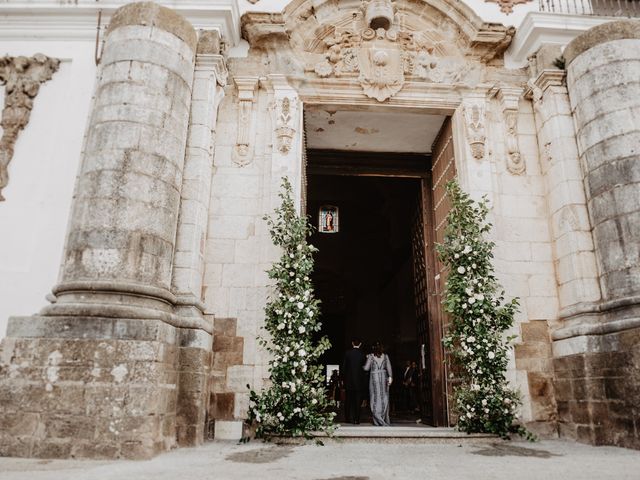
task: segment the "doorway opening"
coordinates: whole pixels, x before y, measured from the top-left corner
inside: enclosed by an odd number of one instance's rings
[[[329,337],[332,347],[321,359],[327,370],[328,381],[333,370],[339,370],[353,337],[361,339],[366,353],[377,340],[382,343],[391,360],[394,380],[390,393],[390,417],[392,424],[448,426],[447,385],[442,338],[446,319],[441,303],[446,273],[435,256],[434,243],[442,241],[449,206],[444,191],[444,184],[456,175],[451,118],[440,115],[386,111],[339,110],[315,105],[305,107],[306,153],[306,211],[317,229],[309,241],[318,248],[313,281],[321,304],[323,334]],[[409,389],[404,384],[408,363],[413,363],[415,371]],[[369,408],[362,408],[364,422]],[[338,421],[344,412],[339,408]]]

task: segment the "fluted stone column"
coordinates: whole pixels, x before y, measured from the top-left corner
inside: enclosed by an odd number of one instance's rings
[[[640,97],[640,20],[623,20],[596,26],[573,40],[564,51],[567,68],[567,85],[576,128],[577,141],[594,241],[602,298],[591,317],[563,332],[566,338],[572,337],[573,351],[556,363],[556,375],[571,382],[572,392],[581,410],[572,416],[573,433],[578,439],[598,444],[612,444],[640,448],[640,239]]]
[[[181,350],[186,332],[203,332],[210,337],[203,319],[187,320],[175,314],[176,300],[171,287],[175,243],[188,129],[197,35],[191,25],[172,10],[147,2],[129,4],[114,12],[106,37],[72,210],[59,284],[54,287],[55,302],[36,316],[10,318],[7,338],[3,341],[0,359],[0,455],[51,457],[146,458],[176,445],[176,415],[180,378]]]

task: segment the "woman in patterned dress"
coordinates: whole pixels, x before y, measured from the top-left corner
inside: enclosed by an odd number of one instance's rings
[[[369,388],[370,404],[374,425],[381,426],[390,426],[389,413],[389,388],[392,382],[392,369],[390,361],[388,357],[383,351],[382,345],[379,342],[374,345],[373,353],[368,355],[364,369],[370,372],[369,381]]]

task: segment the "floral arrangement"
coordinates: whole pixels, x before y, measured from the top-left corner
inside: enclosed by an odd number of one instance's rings
[[[290,182],[284,177],[280,196],[282,202],[272,218],[266,217],[273,243],[282,249],[282,255],[269,271],[269,278],[275,280],[275,291],[265,309],[265,329],[269,335],[260,339],[260,344],[270,353],[269,371],[270,385],[261,392],[251,391],[248,418],[256,425],[256,437],[279,436],[301,436],[310,438],[313,431],[332,432],[334,413],[330,411],[331,404],[327,397],[322,367],[316,363],[319,358],[331,345],[326,337],[314,340],[321,327],[319,319],[319,300],[315,299],[310,277],[314,266],[313,253],[318,250],[306,241],[312,230],[307,218],[298,215],[294,206]]]
[[[514,323],[514,316],[519,306],[518,299],[507,300],[495,276],[492,263],[494,243],[485,238],[492,226],[487,222],[488,204],[487,198],[475,203],[459,186],[455,180],[446,185],[447,194],[451,202],[451,209],[447,219],[444,242],[436,246],[438,256],[448,269],[448,275],[445,292],[444,307],[450,318],[450,322],[444,344],[459,372],[461,383],[454,388],[454,400],[458,418],[457,428],[468,433],[494,433],[505,439],[514,432],[533,440],[533,435],[516,423],[518,409],[521,404],[519,393],[510,388],[505,375],[508,359],[514,337],[504,334]]]

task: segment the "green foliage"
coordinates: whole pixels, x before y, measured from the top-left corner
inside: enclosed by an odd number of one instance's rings
[[[518,408],[521,404],[519,393],[510,388],[505,375],[512,339],[504,333],[514,325],[514,316],[518,309],[518,299],[507,300],[495,276],[492,263],[494,243],[485,238],[491,228],[491,224],[487,222],[488,202],[486,198],[476,203],[464,192],[455,181],[450,181],[445,187],[451,203],[451,210],[447,218],[444,242],[436,246],[438,256],[448,269],[444,303],[444,307],[450,318],[449,329],[444,339],[444,345],[451,354],[452,360],[459,366],[461,384],[454,391],[455,407],[459,416],[457,428],[468,433],[492,433],[508,439],[510,433],[517,433],[531,439],[532,435],[523,427],[516,424]]]
[[[280,196],[282,202],[272,218],[266,217],[273,243],[283,251],[280,259],[268,272],[270,278],[275,280],[275,291],[265,309],[265,328],[269,338],[261,338],[260,342],[270,354],[269,371],[270,385],[261,392],[251,391],[250,398],[249,419],[256,424],[256,436],[303,436],[309,438],[312,431],[332,432],[334,413],[330,411],[331,404],[327,398],[322,367],[317,363],[319,358],[331,345],[326,337],[314,342],[314,334],[320,331],[319,312],[320,301],[315,298],[310,277],[314,266],[313,254],[317,249],[306,242],[312,230],[307,219],[298,215],[293,204],[291,185],[287,179],[283,178]]]

